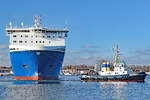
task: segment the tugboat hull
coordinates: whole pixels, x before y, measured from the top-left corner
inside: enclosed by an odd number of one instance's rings
[[[86,75],[80,77],[81,81],[90,82],[144,82],[146,75],[146,73],[144,72],[140,73],[134,74],[125,75],[111,76],[101,76],[99,75],[95,76],[93,75],[94,76]]]

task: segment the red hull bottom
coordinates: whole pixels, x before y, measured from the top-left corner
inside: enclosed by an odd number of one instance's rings
[[[15,75],[14,79],[21,80],[54,80],[59,78],[53,76],[49,77],[17,77],[19,76],[16,77]]]

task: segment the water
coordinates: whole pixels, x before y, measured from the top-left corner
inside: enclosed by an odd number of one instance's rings
[[[43,81],[38,83],[33,81],[14,81],[9,77],[1,77],[0,80],[0,100],[150,100],[150,76],[147,76],[145,81],[144,83],[128,82],[130,83],[122,82],[81,82],[78,77],[79,76],[62,76],[60,77],[61,81]]]

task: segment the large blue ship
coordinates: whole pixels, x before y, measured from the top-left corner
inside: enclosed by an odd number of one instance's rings
[[[10,56],[12,68],[14,75],[14,79],[29,80],[41,80],[54,79],[58,79],[59,74],[61,69],[64,57],[65,51],[65,39],[67,36],[68,30],[65,26],[64,29],[52,29],[44,28],[40,26],[40,18],[39,16],[35,16],[34,19],[35,23],[34,27],[25,27],[23,22],[22,22],[20,27],[13,27],[12,22],[10,22],[8,27],[6,29],[7,34],[10,38],[10,42],[9,46],[10,52]]]

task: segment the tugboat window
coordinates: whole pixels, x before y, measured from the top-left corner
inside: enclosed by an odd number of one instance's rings
[[[47,36],[47,38],[50,38],[50,36]]]

